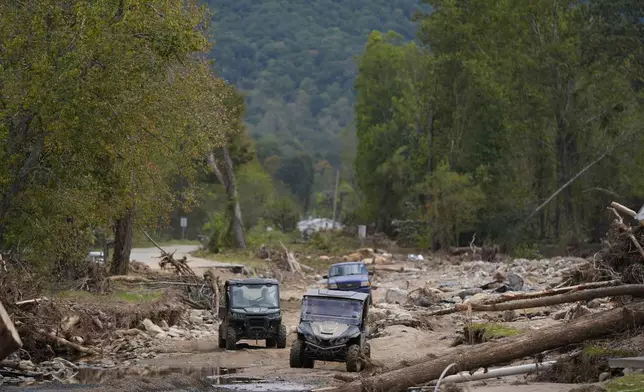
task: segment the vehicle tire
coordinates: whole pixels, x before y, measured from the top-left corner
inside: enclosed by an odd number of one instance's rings
[[[274,348],[276,345],[276,339],[274,338],[267,338],[266,341],[266,347],[269,348]]]
[[[235,350],[236,348],[236,332],[234,328],[233,327],[229,327],[227,328],[226,339],[226,349],[229,350]]]
[[[293,343],[290,351],[289,364],[291,368],[302,368],[303,364],[304,344],[302,340],[298,339]]]
[[[360,357],[360,346],[356,344],[353,344],[348,347],[347,351],[346,364],[346,368],[348,372],[359,372],[361,369],[362,361]]]
[[[303,368],[312,369],[314,368],[315,360],[307,357],[303,353]]]
[[[370,353],[371,355],[371,348],[370,343],[366,342],[364,347],[363,352],[364,357],[369,359],[371,358]]]
[[[364,346],[362,352],[361,360],[361,364],[362,370],[366,368],[371,357],[370,358],[371,348],[370,343],[366,342]]]
[[[224,334],[224,325],[222,322],[219,327],[219,331],[218,342],[219,348],[225,349],[226,347],[226,340]]]
[[[276,344],[277,348],[282,349],[286,347],[287,341],[287,333],[286,328],[284,324],[280,323],[279,327],[278,328],[278,334],[276,340]]]

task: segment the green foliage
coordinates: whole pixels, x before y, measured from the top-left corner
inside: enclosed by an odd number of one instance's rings
[[[208,239],[207,248],[210,253],[218,253],[223,250],[231,247],[232,241],[229,230],[230,222],[230,217],[216,213],[211,213],[209,216],[209,221],[205,223],[203,229],[206,234]]]
[[[217,43],[212,49],[212,56],[217,59],[216,66],[221,75],[247,93],[248,97],[247,119],[251,133],[255,138],[279,140],[282,158],[303,151],[311,155],[314,161],[327,160],[334,166],[340,165],[342,144],[339,133],[352,123],[354,96],[353,85],[356,74],[355,57],[361,52],[367,36],[374,29],[393,29],[410,39],[415,35],[411,17],[419,5],[419,0],[374,0],[364,4],[353,1],[343,2],[324,0],[312,2],[294,2],[283,0],[266,0],[259,2],[251,0],[205,0],[214,12],[213,33]],[[261,160],[276,153],[268,143],[260,143]]]
[[[290,244],[293,240],[293,233],[287,233],[277,230],[267,230],[267,226],[266,222],[262,221],[247,232],[247,241],[250,248],[257,249],[262,245],[266,245],[275,247],[279,247],[281,242],[285,244]]]
[[[294,200],[287,195],[277,197],[268,207],[266,215],[267,218],[275,227],[284,232],[291,232],[296,230],[296,225],[300,218],[299,209]]]
[[[237,171],[237,182],[239,189],[239,201],[243,214],[245,228],[255,227],[259,223],[261,219],[266,217],[266,213],[274,203],[275,195],[275,188],[270,175],[266,173],[256,160],[240,167]]]
[[[478,239],[499,241],[513,245],[538,242],[598,240],[599,227],[607,220],[602,211],[618,193],[624,201],[642,198],[642,182],[634,167],[641,164],[640,148],[644,145],[641,76],[641,61],[644,51],[641,7],[629,0],[618,6],[607,1],[571,5],[546,1],[520,2],[425,0],[434,12],[421,16],[419,36],[422,46],[408,43],[394,33],[372,33],[361,56],[357,80],[356,127],[358,142],[354,173],[364,198],[364,216],[377,221],[381,229],[387,230],[390,219],[429,219],[431,242],[446,245],[458,242],[458,233],[476,232]]]
[[[224,145],[237,115],[224,104],[235,90],[213,74],[209,63],[197,59],[193,54],[209,50],[208,40],[201,27],[208,17],[205,9],[190,1],[175,3],[135,0],[126,3],[110,2],[91,3],[73,0],[53,3],[41,0],[29,0],[22,2],[3,2],[0,6],[3,22],[0,26],[0,85],[3,92],[0,98],[0,137],[6,141],[0,151],[0,240],[3,249],[20,249],[24,257],[54,261],[65,271],[64,262],[76,260],[88,250],[93,231],[107,228],[128,209],[135,209],[140,224],[153,225],[178,202],[189,205],[193,197],[189,185],[176,190],[173,185],[179,177],[187,185],[194,183],[196,171],[206,149]]]
[[[428,195],[430,202],[424,207],[425,211],[423,215],[430,222],[433,232],[438,238],[439,243],[444,246],[458,241],[459,234],[474,228],[474,224],[478,221],[478,211],[482,208],[486,198],[479,185],[474,183],[470,175],[460,174],[450,170],[449,165],[443,161],[421,186],[420,192]]]
[[[537,245],[535,244],[521,244],[513,249],[512,255],[517,258],[534,259],[540,259],[544,257],[541,254]]]

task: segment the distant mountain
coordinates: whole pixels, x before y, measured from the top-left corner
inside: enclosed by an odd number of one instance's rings
[[[339,134],[352,122],[354,95],[353,87],[356,74],[356,56],[361,53],[369,33],[374,30],[394,30],[408,39],[415,38],[416,28],[412,20],[413,14],[420,9],[419,0],[319,0],[313,1],[291,0],[205,0],[214,12],[213,35],[216,42],[212,53],[217,69],[224,78],[233,83],[248,95],[247,120],[251,133],[257,141],[260,159],[271,155],[292,156],[300,152],[308,152],[314,161],[327,160],[333,165],[340,163],[342,142]]]

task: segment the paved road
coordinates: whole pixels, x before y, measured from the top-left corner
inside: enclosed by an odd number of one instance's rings
[[[175,251],[174,256],[177,260],[185,256],[188,261],[188,265],[192,268],[231,267],[237,266],[242,267],[244,266],[240,264],[223,263],[196,257],[192,256],[190,253],[199,249],[199,245],[165,245],[161,247],[168,252],[172,252]],[[160,253],[159,249],[155,247],[149,248],[132,248],[130,259],[145,263],[147,265],[152,269],[159,270]]]

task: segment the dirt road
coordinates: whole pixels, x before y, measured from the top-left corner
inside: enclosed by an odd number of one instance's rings
[[[224,267],[243,266],[239,264],[223,263],[196,257],[191,254],[199,249],[199,245],[170,245],[162,247],[168,252],[174,252],[174,258],[179,259],[186,256],[189,266],[194,269],[217,267]],[[152,270],[159,270],[159,260],[160,252],[158,248],[154,247],[148,248],[134,248],[132,249],[130,258],[148,265]]]

